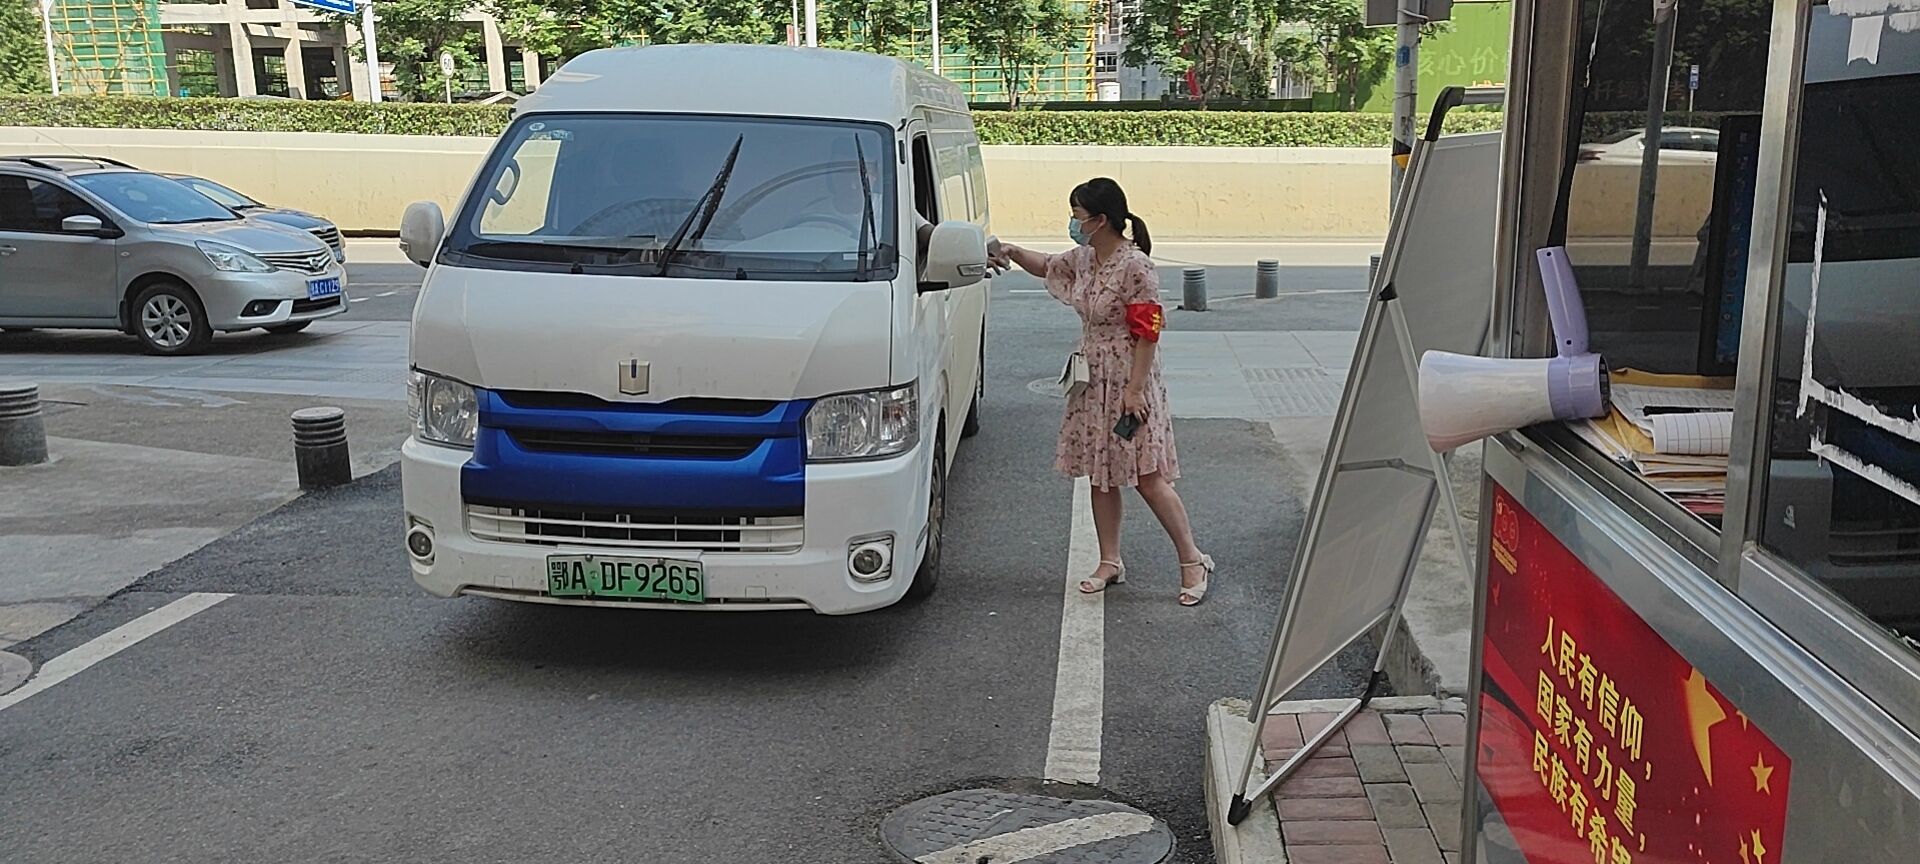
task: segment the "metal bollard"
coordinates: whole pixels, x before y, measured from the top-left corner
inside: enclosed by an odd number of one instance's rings
[[[1256,262],[1255,299],[1273,299],[1278,297],[1280,285],[1279,260],[1265,259]]]
[[[1190,311],[1207,311],[1207,299],[1206,270],[1202,267],[1186,267],[1183,273],[1183,302],[1181,308]]]
[[[21,466],[41,464],[49,460],[38,385],[27,383],[0,384],[0,466]]]
[[[1379,254],[1375,254],[1370,257],[1368,284],[1369,290],[1373,287],[1376,281],[1380,265],[1383,257]]]
[[[320,489],[346,484],[352,480],[344,410],[336,407],[313,407],[295,411],[291,416],[294,438],[296,465],[300,488],[305,489]]]

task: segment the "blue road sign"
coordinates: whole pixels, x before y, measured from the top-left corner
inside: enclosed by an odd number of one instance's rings
[[[1700,79],[1700,66],[1696,64],[1692,64],[1689,70],[1689,90],[1698,90]]]
[[[357,0],[289,0],[294,4],[307,6],[323,10],[346,14],[352,14],[358,11]]]

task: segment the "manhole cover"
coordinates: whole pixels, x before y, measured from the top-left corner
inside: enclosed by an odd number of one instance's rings
[[[882,839],[897,855],[919,864],[1155,864],[1169,858],[1175,842],[1166,824],[1132,807],[1104,800],[1073,800],[973,788],[919,800],[894,811],[882,825]]]

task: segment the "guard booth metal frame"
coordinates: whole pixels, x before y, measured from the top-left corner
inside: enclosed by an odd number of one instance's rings
[[[1776,380],[1773,358],[1795,335],[1781,326],[1809,44],[1815,16],[1847,14],[1806,0],[1774,0],[1746,265],[1725,514],[1718,532],[1584,444],[1561,423],[1503,434],[1487,440],[1476,580],[1463,838],[1464,861],[1488,864],[1628,864],[1920,862],[1920,654],[1761,540],[1768,523],[1784,518],[1766,502]],[[1554,244],[1554,210],[1562,197],[1583,56],[1581,2],[1524,0],[1513,7],[1514,34],[1502,156],[1493,323],[1488,357],[1551,356],[1547,311],[1532,251]],[[1613,727],[1624,726],[1626,702],[1634,701],[1632,739],[1588,721],[1582,709],[1596,678]],[[1605,789],[1580,786],[1576,752],[1612,761]],[[1889,0],[1886,11],[1919,16],[1910,0]],[[1530,618],[1514,613],[1516,591],[1540,614]],[[1881,49],[1876,64],[1920,64]],[[1567,727],[1585,748],[1563,748]],[[1885,299],[1910,308],[1912,294]],[[1905,576],[1920,589],[1920,565]]]

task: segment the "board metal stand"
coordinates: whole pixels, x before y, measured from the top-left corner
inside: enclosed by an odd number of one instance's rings
[[[1417,406],[1418,359],[1405,312],[1393,279],[1407,241],[1408,218],[1419,201],[1434,142],[1438,139],[1443,117],[1450,108],[1466,104],[1496,104],[1504,100],[1504,88],[1455,88],[1444,90],[1436,104],[1425,136],[1414,144],[1405,192],[1396,203],[1385,249],[1371,289],[1372,299],[1358,341],[1358,348],[1335,422],[1300,545],[1293,564],[1286,602],[1268,656],[1268,662],[1252,705],[1253,734],[1227,814],[1229,824],[1238,825],[1249,815],[1253,801],[1277,788],[1371,702],[1383,681],[1385,665],[1398,632],[1424,537],[1430,528],[1437,501],[1445,507],[1466,574],[1471,578],[1474,566],[1462,526],[1447,455],[1432,451],[1428,465],[1414,464],[1400,458],[1347,461],[1344,457],[1366,371],[1378,349],[1398,352],[1410,390],[1399,395]],[[1301,577],[1312,569],[1335,480],[1344,473],[1368,471],[1395,471],[1424,480],[1427,488],[1418,531],[1402,554],[1395,596],[1388,610],[1368,623],[1360,633],[1380,632],[1380,642],[1365,689],[1252,791],[1246,791],[1260,750],[1261,732],[1274,702],[1304,680],[1281,681],[1282,657],[1302,607]],[[1394,341],[1382,348],[1382,328],[1391,328]]]

